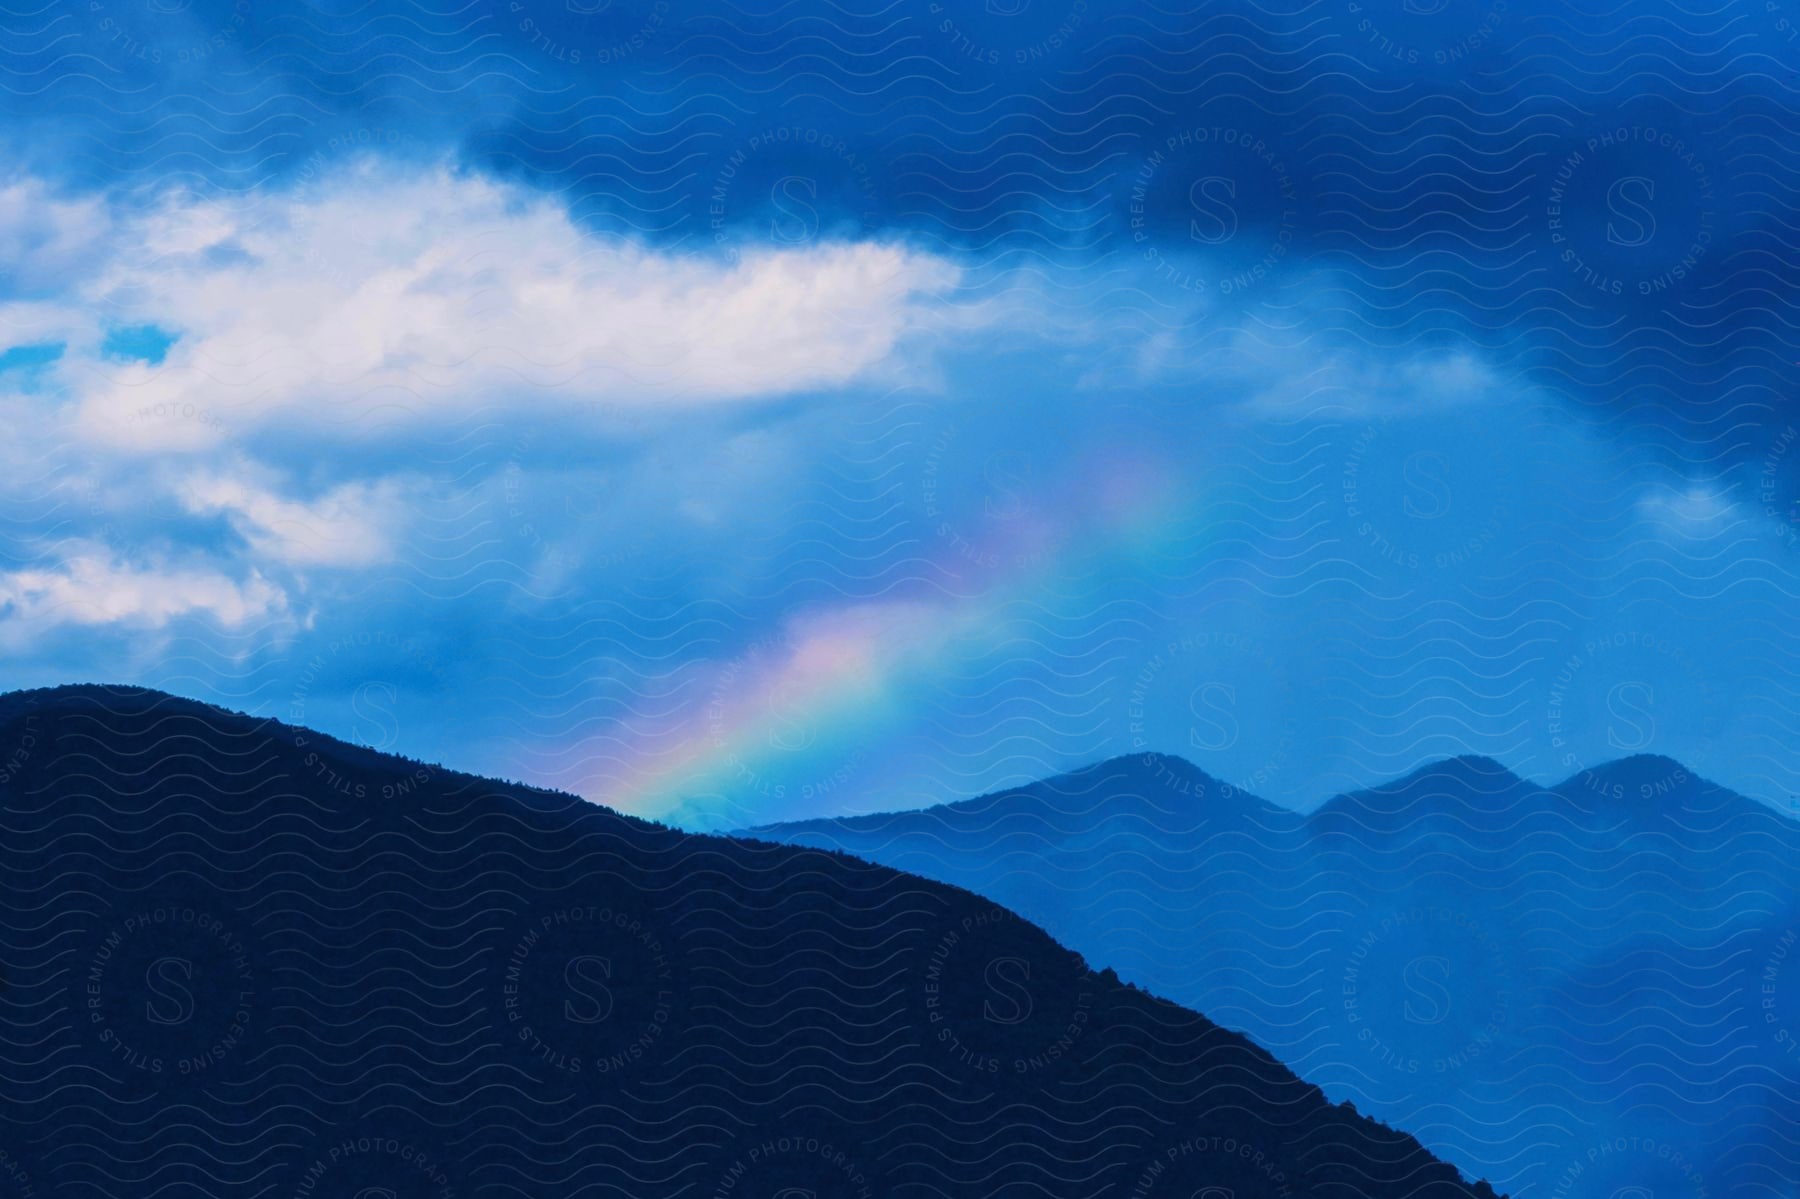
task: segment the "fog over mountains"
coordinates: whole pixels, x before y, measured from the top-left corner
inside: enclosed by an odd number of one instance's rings
[[[1430,1199],[1488,1196],[1406,1136],[1337,1106],[1248,1040],[1091,967],[1024,920],[964,891],[821,850],[681,833],[577,799],[372,752],[312,732],[143,689],[86,687],[8,694],[0,706],[0,1192],[12,1196],[660,1196],[804,1199],[814,1196],[1405,1196]]]
[[[1524,781],[1490,758],[1452,758],[1384,786],[1335,797],[1307,815],[1269,804],[1172,757],[1120,758],[1023,788],[922,811],[773,826],[755,835],[846,852],[972,889],[1023,914],[1082,952],[1249,1035],[1329,1094],[1413,1131],[1445,1158],[1519,1196],[1612,1195],[1631,1185],[1661,1194],[1789,1195],[1800,1142],[1791,1114],[1800,1095],[1800,982],[1792,951],[1800,921],[1800,825],[1663,757],[1639,756],[1607,764],[1547,788]]]

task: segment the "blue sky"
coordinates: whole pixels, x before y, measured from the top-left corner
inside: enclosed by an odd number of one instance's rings
[[[1794,44],[1765,4],[1584,13],[1540,2],[1099,7],[1078,1],[683,7],[656,0],[534,0],[466,6],[108,0],[6,16],[0,390],[10,428],[0,494],[0,644],[7,684],[137,681],[704,827],[940,802],[1137,748],[1182,753],[1216,775],[1296,807],[1454,753],[1486,753],[1539,780],[1629,752],[1660,751],[1779,806],[1800,790],[1793,759],[1800,527],[1792,263]]]

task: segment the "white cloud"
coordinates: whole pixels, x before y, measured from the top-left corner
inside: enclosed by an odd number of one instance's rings
[[[0,302],[0,350],[89,338],[92,325],[92,315],[74,306],[42,301]],[[0,263],[10,261],[0,256]]]
[[[241,582],[211,571],[125,565],[99,547],[86,547],[53,567],[0,572],[0,626],[37,633],[63,625],[125,624],[145,628],[161,628],[180,616],[207,615],[232,628],[286,612],[285,593],[254,572]]]
[[[362,567],[386,560],[392,555],[391,529],[400,517],[399,490],[392,482],[345,484],[309,502],[286,499],[243,478],[215,475],[190,478],[180,485],[179,496],[187,511],[199,514],[223,514],[259,554],[290,566]]]
[[[287,587],[317,568],[361,568],[396,560],[413,501],[432,499],[429,490],[370,478],[386,449],[319,457],[301,441],[487,437],[499,421],[545,438],[661,422],[677,406],[735,403],[908,373],[934,336],[998,319],[960,289],[962,272],[948,260],[901,245],[865,241],[746,251],[734,259],[671,251],[582,229],[558,199],[474,175],[368,160],[294,188],[227,193],[174,190],[153,198],[67,195],[29,178],[0,186],[0,268],[15,284],[0,306],[0,347],[63,342],[63,356],[19,385],[0,380],[0,403],[17,433],[13,476],[31,502],[54,503],[75,522],[63,532],[90,538],[65,558],[0,575],[0,627],[116,624],[154,629],[189,613],[237,626],[286,611],[285,592],[244,564],[167,568],[131,547],[109,547],[121,528],[150,528],[157,517],[223,518],[245,542],[241,555]],[[174,339],[159,363],[131,360],[105,349],[111,332],[151,325]],[[707,461],[690,453],[683,464],[698,473]]]
[[[1660,486],[1649,491],[1636,505],[1640,517],[1662,530],[1665,534],[1686,539],[1698,539],[1712,536],[1741,519],[1738,510],[1722,488],[1694,484],[1683,488]]]
[[[23,177],[0,187],[0,262],[5,264],[11,286],[33,291],[63,283],[93,252],[110,231],[110,217],[106,206],[95,197],[67,197],[54,194],[42,181]]]
[[[1124,380],[1139,385],[1193,384],[1224,415],[1258,420],[1414,418],[1503,403],[1518,412],[1542,399],[1523,378],[1511,375],[1474,343],[1449,341],[1429,347],[1387,345],[1355,334],[1340,312],[1291,314],[1277,323],[1262,316],[1200,320],[1174,326],[1147,321],[1137,304],[1106,306],[1100,298],[1104,320],[1085,330],[1063,323],[1054,330],[1064,344],[1088,343],[1087,364],[1076,383],[1085,390],[1113,390]]]
[[[847,383],[887,364],[914,334],[943,327],[942,299],[961,279],[950,262],[897,245],[860,242],[748,253],[736,262],[657,250],[581,230],[557,201],[445,170],[402,178],[369,166],[314,189],[226,200],[177,195],[120,230],[118,251],[84,291],[118,319],[155,324],[181,336],[163,363],[70,372],[88,435],[137,448],[193,450],[267,423],[304,423],[310,431],[354,437],[377,425],[443,418],[491,404],[584,407],[741,400]],[[144,422],[135,415],[158,405],[190,405],[218,415],[218,422]]]
[[[1466,407],[1505,402],[1521,409],[1520,387],[1503,378],[1468,349],[1423,352],[1398,360],[1369,346],[1279,346],[1240,337],[1233,348],[1249,362],[1246,377],[1253,389],[1249,405],[1256,414],[1291,418],[1309,416],[1373,418],[1423,416]]]

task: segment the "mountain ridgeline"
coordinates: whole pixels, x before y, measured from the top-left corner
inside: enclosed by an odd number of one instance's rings
[[[318,734],[141,689],[85,687],[10,694],[0,711],[0,1195],[357,1197],[588,1196],[802,1199],[812,1196],[1346,1197],[1491,1197],[1402,1134],[1338,1105],[1244,1038],[1090,967],[1033,926],[973,894],[829,851],[680,833],[576,799],[373,753]]]
[[[1796,1193],[1800,1102],[1800,826],[1765,805],[1706,782],[1668,758],[1632,757],[1541,788],[1485,758],[1453,758],[1385,786],[1337,797],[1305,816],[1256,799],[1175,758],[1126,757],[1010,791],[923,811],[776,826],[751,835],[846,852],[983,893],[1137,982],[1245,1033],[1329,1094],[1415,1132],[1437,1154],[1519,1196],[1705,1195],[1776,1199]]]

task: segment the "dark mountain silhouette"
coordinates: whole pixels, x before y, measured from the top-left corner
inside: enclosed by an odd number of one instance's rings
[[[1040,923],[1065,943],[1253,1038],[1328,1093],[1418,1134],[1439,1155],[1520,1195],[1610,1195],[1632,1186],[1672,1195],[1788,1196],[1800,1178],[1800,1132],[1788,1114],[1800,1108],[1800,826],[1768,807],[1710,783],[1668,758],[1640,756],[1598,767],[1545,789],[1489,759],[1469,757],[1434,764],[1392,783],[1333,798],[1304,817],[1281,811],[1164,757],[1121,759],[995,796],[920,811],[761,828],[754,835],[855,854],[976,891]]]
[[[1246,1039],[1087,966],[1032,925],[972,894],[830,852],[675,832],[583,801],[370,752],[318,734],[139,689],[86,687],[13,694],[0,701],[0,1088],[0,1192],[10,1195],[428,1196],[1114,1196],[1487,1196],[1404,1135],[1335,1105]]]

